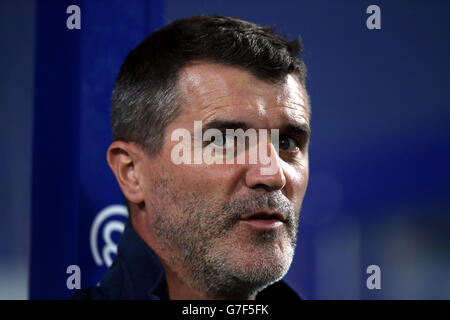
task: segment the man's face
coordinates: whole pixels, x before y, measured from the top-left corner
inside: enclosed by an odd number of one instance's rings
[[[201,62],[183,69],[179,78],[178,89],[181,105],[180,115],[166,128],[163,148],[158,156],[146,158],[143,166],[145,191],[145,205],[148,209],[148,225],[152,227],[157,240],[162,261],[174,269],[185,268],[192,279],[190,285],[208,292],[211,296],[240,298],[247,294],[252,294],[284,276],[292,261],[296,240],[300,210],[308,180],[308,151],[309,135],[302,130],[309,128],[310,116],[306,93],[294,76],[288,75],[280,84],[272,84],[258,79],[246,71],[236,68]],[[188,130],[192,137],[192,160],[195,151],[194,142],[194,121],[202,121],[203,127],[210,127],[211,122],[225,132],[224,127],[229,126],[269,130],[279,128],[280,144],[278,154],[269,141],[264,146],[258,139],[258,148],[267,148],[274,168],[273,174],[262,174],[260,160],[255,164],[218,163],[210,164],[174,164],[171,151],[179,141],[171,141],[172,131],[182,128]],[[264,214],[259,218],[245,219],[253,213]],[[201,142],[200,148],[204,148],[211,142]],[[268,218],[273,221],[261,221]],[[270,215],[278,212],[279,216]]]

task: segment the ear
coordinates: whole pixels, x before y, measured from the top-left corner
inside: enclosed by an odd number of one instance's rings
[[[139,182],[143,180],[138,171],[136,165],[143,153],[133,144],[120,141],[114,141],[107,150],[107,160],[110,167],[113,172],[124,195],[130,202],[138,204],[144,201],[143,185]]]

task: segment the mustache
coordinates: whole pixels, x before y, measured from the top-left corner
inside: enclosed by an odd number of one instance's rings
[[[236,199],[223,204],[223,211],[226,212],[230,222],[236,223],[245,214],[251,212],[263,210],[277,211],[284,214],[286,218],[285,223],[290,224],[295,220],[296,215],[295,209],[287,198],[278,189],[278,191],[267,193],[258,193],[252,194],[244,199]]]

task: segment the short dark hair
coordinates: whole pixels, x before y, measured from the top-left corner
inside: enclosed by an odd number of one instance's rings
[[[300,36],[292,42],[275,33],[274,27],[265,27],[230,16],[210,15],[203,15],[177,20],[151,34],[129,53],[124,62],[117,77],[112,96],[112,105],[111,110],[113,139],[135,143],[143,148],[150,155],[158,154],[163,145],[165,128],[176,116],[180,108],[177,97],[176,86],[180,70],[193,62],[206,61],[242,68],[262,80],[276,83],[289,74],[295,74],[306,91],[306,68],[303,60],[299,57],[302,47]]]

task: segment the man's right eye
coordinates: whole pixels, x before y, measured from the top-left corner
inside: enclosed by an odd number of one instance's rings
[[[225,133],[222,133],[221,138],[216,139],[216,136],[211,137],[211,142],[220,147],[225,148],[233,147],[233,136],[229,136]]]
[[[216,140],[216,136],[212,136],[211,138],[211,142],[218,146],[223,147],[225,147],[227,140],[226,134],[224,133],[222,133],[221,138],[217,138]]]

